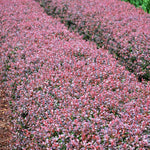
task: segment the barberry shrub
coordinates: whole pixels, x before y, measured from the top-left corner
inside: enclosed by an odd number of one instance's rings
[[[149,110],[150,104],[150,81],[146,84],[138,82],[134,75],[126,70],[124,66],[119,65],[117,61],[107,51],[102,48],[97,49],[95,43],[83,40],[81,36],[68,30],[59,20],[45,14],[39,4],[30,0],[0,0],[0,26],[2,30],[0,31],[1,42],[0,57],[1,55],[0,64],[2,73],[0,77],[6,88],[6,93],[12,109],[13,137],[14,145],[9,149],[62,149],[66,150],[71,149],[103,149],[149,149],[150,144],[149,140],[150,120]]]
[[[92,0],[89,1],[85,0],[81,1],[79,0],[75,1],[65,0],[49,0],[51,1],[42,0],[41,3],[47,13],[48,14],[58,18],[59,17],[61,22],[65,24],[71,30],[77,31],[81,35],[83,35],[83,39],[93,41],[97,44],[97,47],[103,47],[110,51],[116,58],[120,60],[120,63],[126,67],[129,71],[134,73],[138,78],[140,77],[146,80],[150,80],[150,64],[149,66],[150,58],[149,54],[150,46],[150,42],[149,37],[150,31],[149,27],[150,21],[149,14],[144,13],[141,9],[137,9],[132,5],[128,3],[118,0],[113,0],[103,1],[97,0],[93,2]]]

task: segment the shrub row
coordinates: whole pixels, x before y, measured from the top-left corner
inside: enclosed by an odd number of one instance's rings
[[[79,34],[83,35],[83,39],[92,41],[96,42],[98,47],[103,47],[107,49],[117,57],[120,61],[129,71],[134,72],[134,74],[138,76],[139,80],[143,79],[150,80],[150,25],[149,27],[150,21],[150,15],[145,13],[142,9],[137,9],[128,3],[117,0],[106,0],[102,1],[98,0],[95,1],[91,0],[81,0],[83,1],[78,0],[74,1],[66,0],[51,0],[49,1],[45,0],[41,0],[40,3],[45,9],[46,13],[55,17],[60,17],[61,22],[65,23],[70,29],[79,32]]]
[[[149,81],[146,86],[142,83],[137,82],[134,75],[125,69],[125,67],[119,65],[117,61],[105,50],[101,48],[97,49],[94,43],[87,42],[74,33],[70,33],[65,26],[55,19],[45,14],[38,4],[33,1],[27,0],[14,0],[6,1],[4,0],[0,2],[1,34],[1,56],[0,63],[3,69],[3,73],[2,82],[7,86],[6,90],[7,96],[11,97],[10,105],[12,106],[12,121],[14,125],[14,145],[11,149],[84,149],[95,149],[99,150],[110,149],[138,149],[143,150],[149,148],[149,129],[150,125],[149,121],[150,87]]]

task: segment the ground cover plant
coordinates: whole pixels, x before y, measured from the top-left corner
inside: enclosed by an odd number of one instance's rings
[[[2,65],[2,84],[6,86],[6,91],[12,111],[13,134],[14,144],[11,149],[57,149],[65,150],[80,149],[82,150],[87,149],[137,149],[142,150],[150,148],[149,132],[150,128],[150,81],[146,84],[138,82],[134,75],[126,70],[124,66],[120,66],[116,60],[107,51],[102,48],[97,49],[96,44],[84,40],[77,34],[69,32],[65,26],[59,22],[59,20],[46,15],[38,3],[28,0],[1,0],[0,2],[1,48],[1,57],[0,61]]]
[[[98,47],[104,47],[114,54],[116,58],[120,60],[121,64],[123,64],[129,71],[134,73],[139,79],[140,82],[142,79],[150,80],[150,25],[149,27],[150,21],[150,14],[145,13],[142,9],[138,9],[129,3],[124,2],[119,0],[94,0],[96,1],[90,0],[78,0],[74,1],[70,0],[53,0],[49,1],[45,0],[40,0],[40,4],[44,7],[47,14],[51,15],[55,17],[60,17],[62,22],[66,24],[70,29],[78,32],[83,35],[83,39],[93,41],[97,43]]]

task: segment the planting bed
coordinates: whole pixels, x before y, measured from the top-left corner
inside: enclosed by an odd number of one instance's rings
[[[0,61],[1,65],[2,85],[6,87],[6,91],[12,113],[13,133],[13,145],[10,149],[45,149],[52,150],[57,149],[66,150],[102,149],[137,149],[144,150],[150,148],[150,139],[149,135],[150,125],[150,81],[146,84],[138,82],[135,75],[126,70],[124,66],[119,65],[115,58],[102,48],[97,49],[96,44],[84,40],[77,34],[69,32],[65,26],[59,22],[59,19],[55,19],[45,14],[39,4],[33,1],[27,0],[1,0],[0,5],[1,45],[1,57]]]
[[[84,39],[89,40],[96,42],[97,46],[100,47],[104,46],[107,49],[114,54],[117,59],[120,59],[120,63],[125,66],[129,71],[134,73],[138,77],[141,82],[142,78],[146,80],[150,80],[150,14],[145,13],[142,9],[136,8],[129,3],[123,2],[119,0],[75,0],[76,1],[70,0],[49,0],[51,1],[44,0],[40,0],[40,4],[45,8],[46,13],[55,17],[60,17],[62,22],[66,24],[71,30],[74,30],[82,34]]]

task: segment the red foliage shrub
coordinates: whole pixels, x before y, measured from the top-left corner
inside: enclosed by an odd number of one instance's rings
[[[125,67],[119,65],[117,61],[105,50],[101,48],[97,49],[96,44],[82,40],[82,37],[74,33],[69,32],[66,27],[57,20],[43,13],[43,9],[36,2],[28,0],[12,0],[8,1],[2,0],[0,4],[1,31],[0,36],[4,38],[1,42],[1,57],[0,61],[5,71],[5,76],[3,76],[3,84],[7,85],[6,93],[12,98],[12,113],[14,128],[14,134],[13,138],[15,142],[11,149],[91,149],[128,149],[137,148],[146,149],[149,145],[149,123],[150,117],[149,113],[150,101],[150,83],[145,84],[137,81],[134,75],[125,69]]]
[[[128,70],[132,72],[136,75],[147,80],[150,80],[150,52],[149,54],[150,48],[150,14],[145,13],[143,10],[135,8],[134,6],[128,3],[123,2],[119,0],[94,0],[96,1],[90,0],[78,0],[74,1],[70,0],[53,0],[49,1],[45,0],[41,0],[41,5],[44,7],[47,14],[57,17],[59,16],[64,23],[71,29],[73,29],[83,35],[84,39],[93,41],[97,43],[98,47],[102,47],[103,46],[116,56],[120,61]]]

